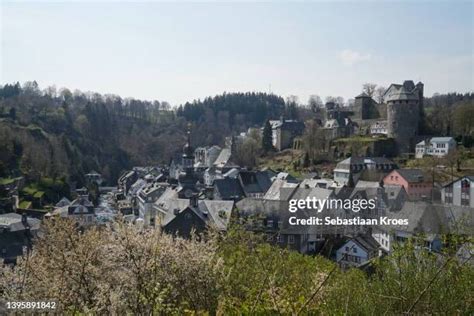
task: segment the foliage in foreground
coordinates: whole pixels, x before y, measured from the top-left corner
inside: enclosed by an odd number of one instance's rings
[[[317,313],[324,314],[401,314],[407,312],[419,314],[469,314],[473,313],[474,270],[471,265],[450,255],[437,256],[415,249],[411,243],[397,249],[393,255],[375,262],[375,272],[369,276],[358,270],[341,271],[335,264],[323,258],[306,256],[266,244],[257,236],[236,229],[225,235],[208,235],[205,241],[196,238],[189,240],[175,239],[157,230],[141,231],[118,222],[110,228],[96,228],[80,232],[71,221],[59,220],[45,222],[44,232],[31,254],[20,259],[15,268],[4,267],[0,271],[0,295],[7,300],[24,300],[53,299],[58,301],[60,312],[71,314],[79,312],[88,313],[140,314],[163,313],[259,314],[264,313],[299,314]]]

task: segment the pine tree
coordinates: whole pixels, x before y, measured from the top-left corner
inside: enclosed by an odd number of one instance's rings
[[[272,139],[272,129],[269,121],[267,120],[264,127],[263,131],[262,140],[262,147],[265,153],[269,153],[268,152],[273,150],[274,149]]]

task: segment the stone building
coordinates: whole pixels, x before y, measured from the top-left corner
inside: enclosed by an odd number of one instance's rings
[[[377,108],[377,104],[370,96],[363,92],[359,95],[355,97],[354,106],[356,118],[361,120],[376,119],[380,117],[379,112]]]
[[[291,147],[293,143],[294,138],[302,135],[305,127],[304,123],[299,121],[293,120],[285,120],[282,116],[279,120],[271,120],[269,121],[272,128],[272,142],[274,147],[279,151]]]
[[[391,84],[384,94],[383,98],[387,106],[387,127],[388,137],[392,137],[396,140],[398,152],[403,153],[411,152],[414,147],[415,138],[419,132],[420,121],[423,111],[423,83],[420,82],[415,85],[413,81],[407,80],[402,85],[398,84]]]

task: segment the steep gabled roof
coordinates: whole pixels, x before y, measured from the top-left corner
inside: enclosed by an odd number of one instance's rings
[[[410,183],[414,183],[423,182],[424,178],[423,170],[419,169],[397,169],[393,171],[396,172],[402,176],[406,181]]]
[[[239,199],[245,195],[240,183],[238,179],[234,178],[226,178],[222,179],[218,179],[214,180],[214,188],[217,192],[221,199],[226,200]]]
[[[244,170],[239,173],[239,178],[241,185],[243,189],[246,194],[261,193],[265,194],[270,187],[272,183],[269,175],[267,172],[257,171],[248,171]]]

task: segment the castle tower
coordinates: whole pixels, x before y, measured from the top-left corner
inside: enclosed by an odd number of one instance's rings
[[[397,144],[399,154],[400,153],[408,153],[413,151],[415,139],[419,131],[420,113],[420,104],[423,98],[422,84],[420,83],[416,85],[410,80],[403,82],[403,85],[392,84],[385,94],[385,101],[387,104],[387,121],[388,137],[394,138]]]
[[[372,112],[373,101],[371,97],[365,93],[364,92],[359,95],[355,97],[355,101],[354,103],[355,107],[357,110],[357,116],[358,116],[363,120],[368,119],[372,119],[373,117]]]

